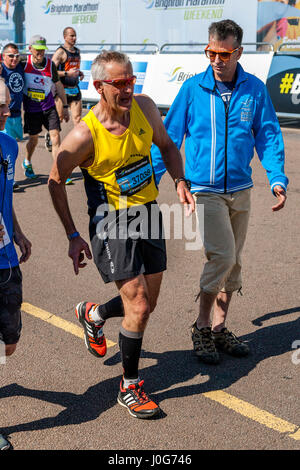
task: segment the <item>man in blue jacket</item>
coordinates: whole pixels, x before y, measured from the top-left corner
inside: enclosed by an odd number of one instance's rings
[[[225,327],[227,315],[232,293],[241,289],[242,285],[241,273],[241,255],[246,236],[250,210],[250,189],[253,185],[250,164],[253,157],[255,148],[268,177],[272,192],[278,201],[272,208],[273,212],[279,210],[285,205],[288,180],[284,173],[284,145],[279,124],[265,85],[256,77],[244,71],[238,61],[243,51],[242,44],[243,30],[232,20],[222,20],[209,26],[209,44],[204,51],[211,62],[206,71],[191,78],[183,84],[168,113],[164,122],[169,135],[180,149],[185,136],[185,176],[191,183],[191,190],[197,203],[198,212],[204,204],[204,248],[207,259],[200,280],[200,308],[199,315],[192,328],[192,339],[195,353],[205,363],[219,363],[219,349],[235,356],[246,356],[250,349]],[[153,148],[152,159],[158,182],[165,170],[163,161],[157,148]],[[213,308],[212,323],[210,317]]]

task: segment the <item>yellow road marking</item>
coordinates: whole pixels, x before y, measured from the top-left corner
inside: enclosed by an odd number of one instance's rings
[[[281,433],[289,433],[289,437],[290,437],[296,440],[300,440],[300,431],[299,427],[282,419],[277,417],[266,411],[262,410],[251,404],[235,397],[221,390],[217,391],[213,391],[202,394],[206,397],[217,402],[230,409],[235,411],[240,414],[269,428]]]
[[[300,427],[295,425],[275,416],[268,412],[260,409],[253,405],[237,398],[221,390],[203,393],[204,396],[246,417],[280,433],[287,433],[289,437],[300,442]],[[75,324],[25,302],[22,305],[22,310],[27,313],[57,327],[82,339],[84,339],[83,329]],[[107,347],[111,347],[117,344],[107,339]]]
[[[22,310],[27,313],[44,321],[63,330],[76,336],[84,340],[84,333],[82,327],[79,326],[62,318],[48,312],[32,305],[28,303],[24,302],[22,305]],[[108,348],[117,344],[113,341],[107,340],[107,346]]]

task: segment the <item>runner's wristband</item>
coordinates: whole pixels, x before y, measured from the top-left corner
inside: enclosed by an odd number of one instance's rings
[[[178,183],[182,181],[184,181],[185,182],[188,189],[189,191],[191,188],[191,184],[190,180],[185,179],[187,178],[181,177],[176,179],[175,178],[174,184],[175,182],[175,189],[177,190]]]
[[[70,241],[75,238],[76,238],[80,236],[79,232],[76,231],[68,235],[67,236],[69,240]]]

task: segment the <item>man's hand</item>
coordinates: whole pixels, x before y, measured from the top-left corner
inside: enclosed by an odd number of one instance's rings
[[[0,224],[0,242],[2,242],[5,234],[4,230],[4,226]]]
[[[84,260],[84,253],[88,259],[92,259],[92,255],[89,248],[88,244],[80,236],[71,240],[69,244],[69,254],[68,252],[69,257],[73,260],[73,265],[75,274],[78,275],[79,271],[79,268],[81,268],[85,267],[87,263],[83,262]]]
[[[74,67],[70,69],[67,72],[67,76],[73,78],[77,78],[80,74],[80,70],[78,68]]]
[[[70,119],[69,110],[68,108],[63,108],[63,120],[67,123],[69,120]]]
[[[278,201],[277,204],[272,207],[272,211],[277,211],[283,208],[285,204],[287,196],[286,197],[286,193],[283,187],[279,185],[275,185],[277,186],[274,186],[273,191]]]
[[[15,242],[19,247],[21,252],[21,256],[19,260],[20,264],[27,261],[29,258],[31,254],[31,249],[32,245],[31,243],[25,236],[22,232],[15,232],[14,236],[14,240]]]
[[[192,214],[195,210],[195,202],[193,197],[186,185],[185,181],[180,181],[177,186],[177,193],[180,201],[185,207],[185,212],[186,216],[188,216]]]
[[[81,71],[79,71],[79,77],[80,81],[82,81],[84,77],[84,73]]]

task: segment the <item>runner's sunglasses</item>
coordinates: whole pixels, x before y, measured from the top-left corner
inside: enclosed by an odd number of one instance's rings
[[[19,58],[20,56],[20,54],[18,53],[14,54],[12,53],[5,53],[8,57],[12,59],[13,58]]]
[[[133,86],[136,82],[136,76],[132,76],[128,78],[107,80],[101,80],[101,82],[115,86],[118,89],[123,89],[128,87],[129,86]]]
[[[232,54],[236,51],[240,49],[240,47],[238,47],[235,49],[231,51],[215,51],[211,49],[208,48],[211,46],[207,45],[205,49],[205,54],[207,58],[214,61],[215,60],[217,53],[222,62],[228,62],[230,59]]]

